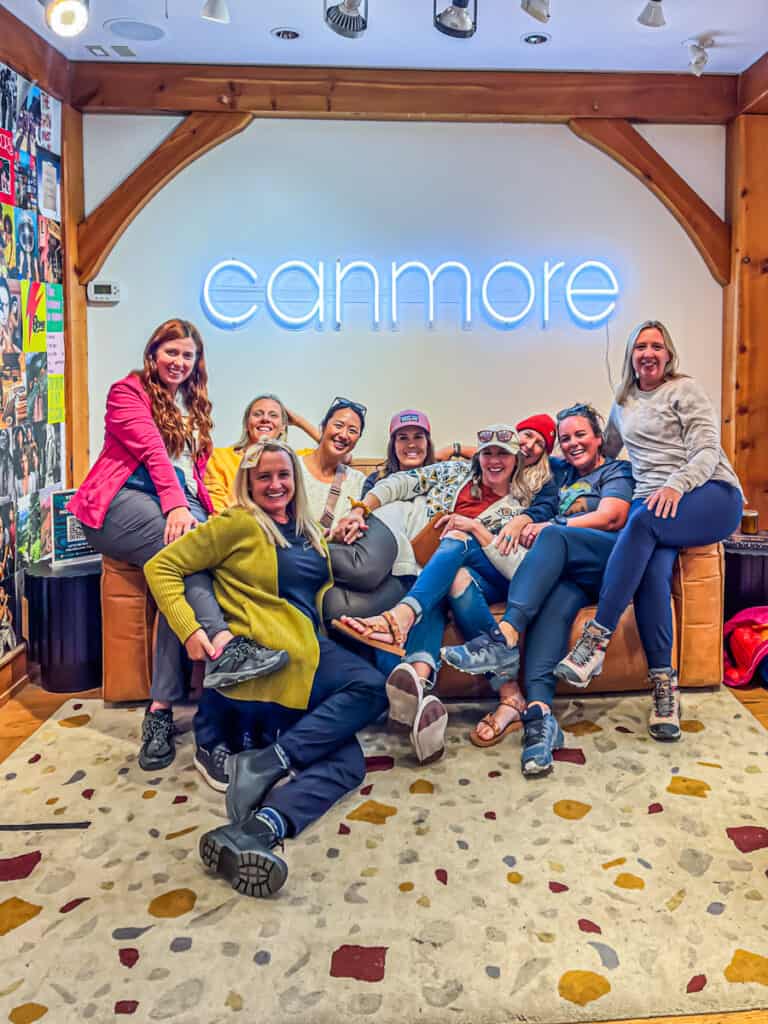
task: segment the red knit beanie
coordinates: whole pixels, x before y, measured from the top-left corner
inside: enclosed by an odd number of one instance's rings
[[[547,414],[535,414],[519,422],[516,427],[518,432],[525,429],[533,430],[540,434],[544,440],[547,453],[550,455],[553,449],[556,437],[556,425],[554,420]]]

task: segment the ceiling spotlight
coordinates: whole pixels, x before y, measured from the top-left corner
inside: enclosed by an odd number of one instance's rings
[[[550,0],[521,0],[521,9],[535,19],[543,23],[547,23],[550,19],[551,14],[550,9]]]
[[[230,15],[227,0],[206,0],[200,15],[203,19],[222,24],[230,24]]]
[[[697,77],[701,76],[708,62],[708,58],[707,45],[712,45],[712,41],[708,39],[693,39],[684,40],[683,45],[688,47],[689,57],[689,71]]]
[[[664,27],[666,23],[664,16],[662,5],[662,0],[648,0],[643,10],[637,19],[637,22],[645,27],[656,28]]]
[[[437,6],[438,0],[433,0],[433,20],[435,28],[444,34],[459,38],[468,38],[475,34],[477,26],[477,0],[473,0],[473,14],[470,16],[468,9],[470,0],[456,0],[449,6],[438,13]]]
[[[348,38],[357,38],[363,35],[368,26],[368,0],[364,0],[363,13],[360,12],[361,0],[342,0],[338,3],[330,4],[325,0],[325,19],[330,28],[339,35]]]
[[[49,28],[58,35],[64,37],[73,37],[81,33],[87,27],[89,16],[89,0],[49,0],[45,5],[45,21]]]
[[[534,32],[526,34],[521,37],[521,41],[526,44],[534,46],[543,45],[551,41],[551,37],[549,34],[542,32]]]

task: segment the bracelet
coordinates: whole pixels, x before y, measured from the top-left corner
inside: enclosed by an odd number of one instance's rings
[[[452,445],[453,456],[459,458],[462,454],[462,447],[460,442],[454,441]]]
[[[350,504],[352,510],[357,509],[362,509],[364,519],[367,519],[371,514],[371,509],[366,505],[364,501],[359,501],[355,499],[349,498]]]

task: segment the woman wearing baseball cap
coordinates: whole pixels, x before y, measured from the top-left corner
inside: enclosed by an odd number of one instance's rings
[[[382,466],[368,476],[363,487],[363,497],[380,480],[394,473],[419,467],[437,462],[431,436],[431,425],[426,413],[413,409],[407,409],[392,415],[389,427],[389,438],[385,460]]]

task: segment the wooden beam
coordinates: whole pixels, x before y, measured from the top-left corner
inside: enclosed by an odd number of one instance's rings
[[[62,163],[64,275],[64,303],[66,443],[67,462],[66,475],[68,487],[78,486],[84,478],[90,466],[87,314],[85,288],[78,280],[76,269],[78,257],[78,226],[84,216],[83,115],[66,104],[62,108]]]
[[[9,12],[4,6],[0,5],[0,62],[6,63],[28,80],[37,82],[45,91],[62,100],[68,99],[69,89],[70,64],[65,57],[56,50],[35,32]],[[36,3],[35,9],[43,11]]]
[[[192,113],[79,225],[77,266],[80,283],[84,285],[96,276],[119,239],[136,216],[161,189],[191,163],[220,144],[242,131],[253,120],[250,113]]]
[[[389,120],[566,122],[573,118],[627,118],[640,121],[676,123],[725,123],[735,115],[737,76],[707,75],[697,79],[687,74],[589,73],[340,69],[331,68],[80,63],[73,65],[71,103],[86,112],[139,113],[240,110],[264,117],[285,117]]]
[[[730,280],[730,228],[698,194],[660,155],[631,124],[622,120],[578,119],[568,123],[574,133],[610,156],[633,174],[658,197],[685,230],[702,256],[714,278],[723,286]]]
[[[768,51],[740,75],[738,82],[738,107],[739,113],[768,114]]]
[[[727,209],[732,228],[731,282],[724,294],[723,364],[722,414],[723,420],[723,445],[738,474],[745,492],[748,506],[759,511],[762,529],[768,528],[768,345],[765,340],[768,320],[768,115],[742,115],[729,126],[727,138]]]

